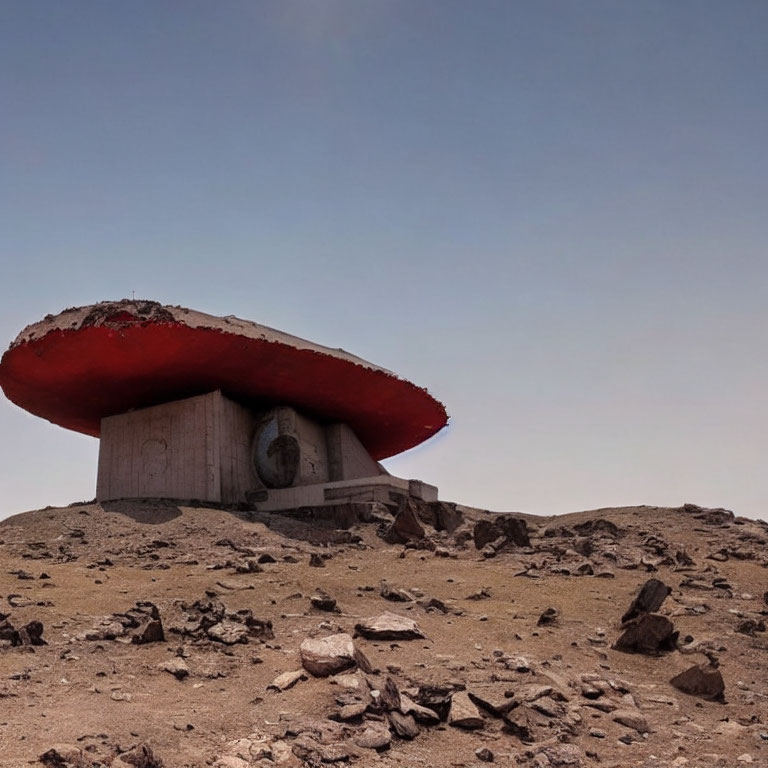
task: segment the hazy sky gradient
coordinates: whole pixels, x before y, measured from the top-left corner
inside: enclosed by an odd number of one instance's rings
[[[768,2],[757,1],[380,0],[166,1],[3,0],[0,6],[0,346],[5,347],[23,326],[66,307],[132,295],[253,320],[357,354],[426,386],[448,406],[452,424],[438,438],[386,464],[396,474],[437,483],[443,498],[496,509],[551,513],[608,505],[701,503],[768,518],[768,360]],[[0,515],[94,496],[97,442],[31,417],[2,398],[0,405]]]

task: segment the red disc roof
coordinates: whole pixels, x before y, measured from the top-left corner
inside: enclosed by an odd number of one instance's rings
[[[178,307],[166,307],[155,302],[126,300],[70,309],[25,328],[0,360],[0,385],[9,400],[32,413],[68,429],[98,437],[101,417],[218,390],[233,398],[256,407],[289,404],[319,420],[347,422],[375,460],[405,451],[432,436],[448,423],[445,408],[425,390],[344,351],[328,348],[234,317],[219,318]]]

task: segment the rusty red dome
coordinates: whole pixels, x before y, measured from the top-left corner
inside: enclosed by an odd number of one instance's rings
[[[259,407],[277,404],[290,405],[320,420],[347,422],[373,457],[380,460],[420,444],[447,424],[446,408],[428,392],[386,370],[339,349],[331,349],[234,316],[216,317],[184,308],[167,306],[151,301],[125,300],[69,309],[25,328],[0,360],[0,385],[8,399],[26,410],[63,427],[98,437],[102,417],[217,390],[241,402]]]

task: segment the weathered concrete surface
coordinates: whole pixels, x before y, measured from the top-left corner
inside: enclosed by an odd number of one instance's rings
[[[353,431],[347,424],[335,423],[327,426],[325,430],[328,462],[328,480],[333,481],[352,480],[388,474],[386,470],[377,462],[372,459]]]
[[[303,416],[290,407],[278,407],[271,410],[262,417],[256,429],[252,452],[253,461],[258,475],[268,488],[280,488],[326,482],[329,476],[325,430],[320,424]]]
[[[248,410],[225,397],[219,391],[208,394],[103,419],[97,485],[97,499],[104,500],[127,498],[156,497],[182,499],[196,499],[225,503],[236,503],[245,499],[246,493],[258,486],[259,482],[250,466],[250,440],[253,429],[253,416]]]
[[[384,472],[344,424],[325,427],[287,407],[271,409],[266,415],[256,413],[216,392],[105,418],[102,424],[96,499],[101,501],[134,498],[194,499],[227,504],[247,502],[265,511],[357,501],[397,504],[400,499],[410,496],[428,501],[437,500],[437,488],[421,482],[394,477]],[[368,468],[376,475],[328,482],[330,471],[329,452],[333,454],[337,472],[353,475]],[[265,479],[279,484],[288,483],[287,487],[267,487]]]

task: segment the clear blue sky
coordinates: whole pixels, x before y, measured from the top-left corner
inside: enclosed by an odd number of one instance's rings
[[[0,5],[0,340],[4,348],[24,325],[65,307],[132,295],[250,319],[360,355],[428,387],[449,409],[452,425],[436,439],[388,463],[391,472],[437,483],[444,498],[491,508],[547,513],[634,503],[723,505],[750,516],[768,516],[768,359],[768,2],[754,1],[442,0],[131,0],[4,0]],[[31,417],[2,399],[0,403],[0,515],[94,496],[97,442]]]

